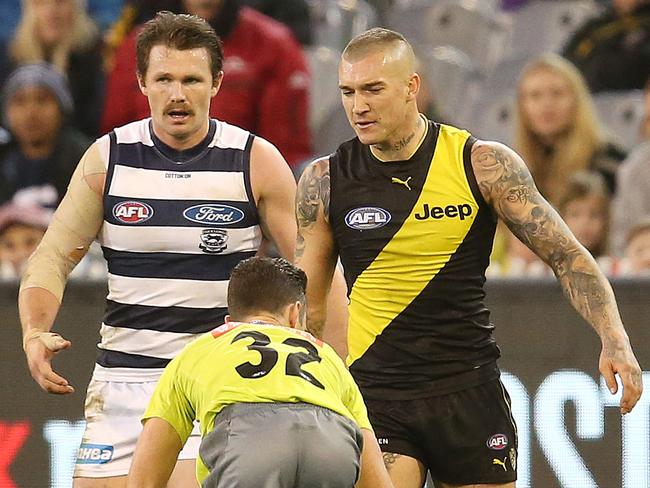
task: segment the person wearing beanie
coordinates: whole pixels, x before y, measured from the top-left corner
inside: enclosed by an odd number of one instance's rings
[[[69,123],[69,118],[73,112],[73,101],[65,79],[53,66],[43,63],[23,65],[12,72],[7,79],[0,96],[2,123],[12,136],[0,147],[0,204],[9,201],[33,201],[46,207],[55,208],[62,198],[76,163],[90,144],[89,140]]]

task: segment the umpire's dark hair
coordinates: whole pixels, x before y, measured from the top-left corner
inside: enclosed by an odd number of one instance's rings
[[[197,16],[186,14],[177,14],[167,11],[161,11],[152,19],[145,23],[143,28],[137,37],[136,48],[137,72],[140,77],[144,78],[148,68],[151,49],[157,45],[162,45],[179,50],[186,50],[198,48],[204,48],[208,51],[211,62],[211,71],[213,80],[217,78],[222,69],[224,56],[222,42],[209,23]]]
[[[281,314],[285,307],[297,301],[305,305],[306,295],[307,276],[303,271],[282,258],[253,257],[242,261],[233,269],[228,287],[227,299],[229,313],[233,320],[242,320],[247,316],[255,313],[264,312],[275,314]]]

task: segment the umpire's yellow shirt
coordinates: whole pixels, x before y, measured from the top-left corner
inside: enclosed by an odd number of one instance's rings
[[[344,364],[331,347],[307,333],[294,329],[266,324],[230,322],[206,334],[190,344],[165,368],[143,418],[159,417],[167,421],[178,433],[184,444],[192,431],[194,419],[199,420],[202,437],[212,430],[216,416],[225,406],[236,403],[283,402],[304,402],[327,408],[356,422],[360,428],[371,428],[364,403],[358,388]],[[198,459],[197,464],[197,477],[201,481],[209,472]]]

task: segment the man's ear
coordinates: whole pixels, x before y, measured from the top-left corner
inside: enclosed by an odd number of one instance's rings
[[[302,302],[297,301],[290,305],[289,306],[289,318],[290,326],[293,328],[304,331],[306,330],[306,308]]]
[[[143,77],[139,74],[137,74],[137,77],[138,85],[142,94],[146,96],[147,96],[147,88],[145,84],[144,77]]]
[[[224,323],[228,323],[231,322],[231,316],[228,314],[227,314],[224,319]]]
[[[213,80],[213,84],[211,92],[211,97],[215,97],[218,92],[221,86],[223,79],[224,75],[224,71],[220,71],[217,75]]]
[[[413,73],[410,78],[408,82],[407,89],[408,90],[407,94],[409,99],[415,99],[420,89],[421,79],[418,73]]]
[[[304,327],[302,323],[302,304],[297,301],[288,305],[285,311],[284,317],[288,322],[290,327],[298,329],[303,330]]]

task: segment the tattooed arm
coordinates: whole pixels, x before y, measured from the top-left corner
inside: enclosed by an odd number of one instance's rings
[[[642,390],[641,370],[633,353],[619,314],[613,292],[607,280],[590,254],[577,240],[557,213],[538,191],[524,162],[513,150],[499,143],[477,141],[472,149],[471,162],[483,197],[516,236],[552,268],[566,295],[574,307],[591,325],[599,335],[602,343],[599,368],[613,394],[617,389],[615,374],[619,375],[623,384],[623,394],[620,405],[622,414],[630,412],[640,397]]]
[[[329,204],[330,190],[329,161],[327,157],[315,161],[305,170],[299,181],[296,202],[296,213],[298,228],[298,232],[295,255],[296,259],[296,265],[303,269],[308,276],[307,293],[307,302],[308,306],[307,325],[308,330],[317,337],[322,337],[325,327],[327,311],[327,301],[337,260],[332,233],[329,223]]]

